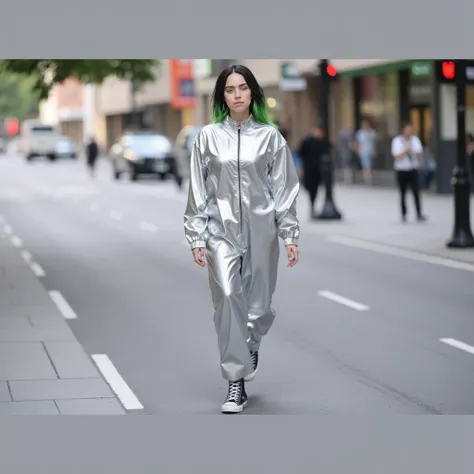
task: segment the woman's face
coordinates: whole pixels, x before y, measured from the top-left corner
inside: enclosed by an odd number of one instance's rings
[[[252,99],[251,95],[251,91],[243,76],[237,73],[232,73],[227,79],[224,91],[224,99],[231,112],[237,113],[241,113],[248,110]]]

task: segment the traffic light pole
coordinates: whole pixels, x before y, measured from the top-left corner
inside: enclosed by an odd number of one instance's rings
[[[466,136],[466,118],[465,114],[466,102],[466,60],[456,60],[456,95],[457,117],[457,163],[453,170],[452,181],[454,192],[454,227],[451,240],[447,242],[447,248],[467,248],[474,247],[474,238],[471,230],[470,219],[470,182],[467,167]]]
[[[320,91],[319,98],[320,110],[321,126],[324,132],[324,138],[328,143],[328,153],[323,155],[321,165],[322,178],[325,186],[325,202],[321,213],[316,216],[320,220],[338,220],[342,219],[342,215],[338,210],[334,202],[333,195],[333,182],[334,178],[333,171],[333,163],[331,153],[329,123],[329,107],[330,85],[330,80],[327,72],[328,60],[323,60],[319,61],[320,79]]]

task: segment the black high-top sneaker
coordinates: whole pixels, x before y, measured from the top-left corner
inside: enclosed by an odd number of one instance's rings
[[[247,382],[251,381],[255,378],[258,368],[259,359],[258,355],[258,351],[251,352],[251,356],[253,368],[254,369],[252,373],[243,378],[246,383]]]
[[[244,379],[239,379],[241,380],[229,383],[228,393],[226,399],[221,408],[223,413],[238,413],[242,412],[247,405],[247,395],[245,390]]]

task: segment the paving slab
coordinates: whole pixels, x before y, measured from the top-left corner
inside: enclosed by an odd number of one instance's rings
[[[26,381],[13,381],[9,382],[12,397],[14,401],[31,401],[48,400],[106,398],[115,398],[113,393],[105,381],[99,377],[92,379],[64,379],[48,380]]]
[[[56,404],[59,410],[62,415],[124,415],[126,414],[121,404],[116,399],[110,398],[108,399],[89,399],[67,400],[57,400]]]
[[[7,382],[0,382],[0,402],[5,402],[12,401],[10,394],[9,388]]]
[[[47,328],[37,329],[33,327],[28,328],[0,330],[0,342],[30,342],[53,341],[77,341],[71,330],[64,328],[56,327],[52,326],[51,328]]]
[[[24,316],[25,317],[7,318],[0,318],[0,331],[4,330],[21,329],[29,329],[33,327],[31,322],[28,317]]]
[[[75,341],[67,342],[45,342],[44,344],[57,373],[61,379],[100,378],[100,375],[92,361],[83,350],[81,345]]]
[[[57,379],[57,375],[41,342],[17,342],[0,342],[0,381],[25,380],[38,380]]]
[[[54,401],[33,401],[29,402],[12,402],[0,403],[0,416],[5,415],[60,415],[59,411]]]

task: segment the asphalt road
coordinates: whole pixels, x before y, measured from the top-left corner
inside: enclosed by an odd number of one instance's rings
[[[207,270],[196,266],[184,241],[183,214],[186,193],[180,193],[171,181],[114,182],[106,163],[102,162],[97,182],[90,182],[82,162],[35,162],[27,165],[19,156],[0,158],[0,212],[45,272],[44,286],[60,291],[78,317],[67,321],[88,354],[106,354],[144,407],[129,414],[218,414],[227,388],[220,375],[211,303],[207,287]],[[306,220],[306,201],[301,197],[302,230],[300,264],[289,270],[282,251],[279,281],[274,303],[278,319],[261,347],[261,367],[256,380],[248,385],[249,404],[245,414],[474,414],[474,331],[474,273],[335,244],[312,232]]]

